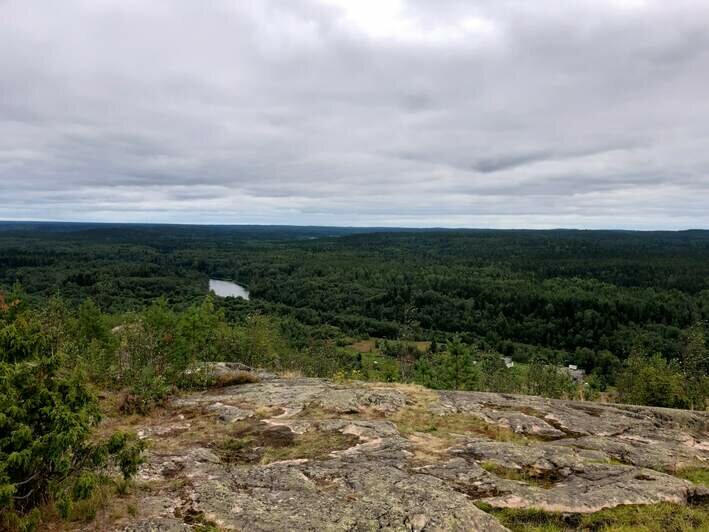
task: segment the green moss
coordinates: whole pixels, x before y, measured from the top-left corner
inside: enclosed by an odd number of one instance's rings
[[[484,503],[477,503],[478,507],[492,515],[513,532],[565,532],[578,531],[601,532],[670,532],[709,531],[709,505],[687,506],[669,503],[664,503],[649,505],[639,505],[621,506],[589,514],[561,514],[532,509],[498,509]]]
[[[253,446],[253,442],[252,438],[246,437],[242,437],[238,438],[230,438],[223,440],[217,444],[216,449],[217,453],[223,461],[231,463],[247,462],[251,461],[252,454],[251,450]]]
[[[237,430],[233,436],[223,440],[215,445],[215,450],[223,461],[233,463],[260,463],[265,464],[277,461],[299,459],[315,459],[327,457],[333,451],[346,449],[359,443],[358,437],[336,431],[311,431],[300,434],[295,434],[286,427],[273,427],[260,423],[252,423]]]

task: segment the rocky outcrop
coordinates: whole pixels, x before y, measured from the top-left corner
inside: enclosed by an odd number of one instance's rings
[[[672,474],[684,468],[709,468],[709,415],[704,413],[566,401],[491,393],[437,392],[414,386],[352,382],[340,384],[318,379],[274,379],[179,397],[161,414],[145,419],[138,431],[149,443],[146,462],[139,471],[137,515],[116,520],[116,530],[193,530],[209,524],[228,530],[493,530],[506,529],[475,504],[486,503],[486,508],[536,508],[553,512],[586,513],[625,504],[649,504],[666,501],[682,504],[709,497],[707,489]]]

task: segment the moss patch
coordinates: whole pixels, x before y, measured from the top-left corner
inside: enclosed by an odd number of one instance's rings
[[[333,451],[346,449],[358,444],[360,440],[355,436],[335,431],[320,432],[312,431],[301,434],[296,434],[286,427],[280,426],[271,426],[264,423],[252,423],[238,428],[228,437],[218,442],[213,447],[222,460],[231,463],[256,463],[265,464],[283,460],[306,459],[318,459],[327,457]]]
[[[347,449],[359,443],[359,439],[355,436],[335,431],[327,432],[307,432],[296,436],[292,444],[287,446],[268,448],[264,454],[262,459],[262,463],[267,463],[284,460],[299,459],[315,459],[324,458],[334,451]]]

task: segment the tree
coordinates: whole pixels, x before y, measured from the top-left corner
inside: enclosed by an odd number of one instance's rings
[[[568,374],[564,372],[562,368],[548,362],[545,357],[537,355],[532,358],[528,367],[526,381],[526,388],[528,393],[548,397],[557,398],[572,397],[574,394],[574,385],[572,380]]]
[[[99,308],[92,299],[88,298],[80,305],[78,316],[78,335],[86,344],[93,340],[104,341],[107,337],[108,331],[103,314]]]
[[[460,389],[461,377],[462,369],[466,361],[466,350],[459,336],[455,336],[453,339],[448,341],[447,346],[447,351],[453,363],[452,374],[455,389]]]
[[[655,354],[649,357],[645,356],[638,350],[634,350],[624,364],[616,380],[619,401],[634,404],[669,407],[684,407],[687,403],[687,397],[684,382],[684,378],[677,364],[673,362],[669,362],[659,354]]]
[[[702,325],[695,325],[686,332],[685,340],[681,356],[681,366],[686,385],[686,393],[688,398],[690,410],[696,408],[702,410],[705,408],[707,398],[709,395],[709,380],[707,374],[709,370],[709,351],[707,348],[704,331]]]

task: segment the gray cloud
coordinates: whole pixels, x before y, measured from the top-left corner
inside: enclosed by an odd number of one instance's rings
[[[172,222],[511,227],[583,227],[676,228],[709,226],[709,101],[709,5],[706,1],[604,0],[559,1],[357,0],[167,1],[8,0],[0,4],[0,219],[49,219]]]

